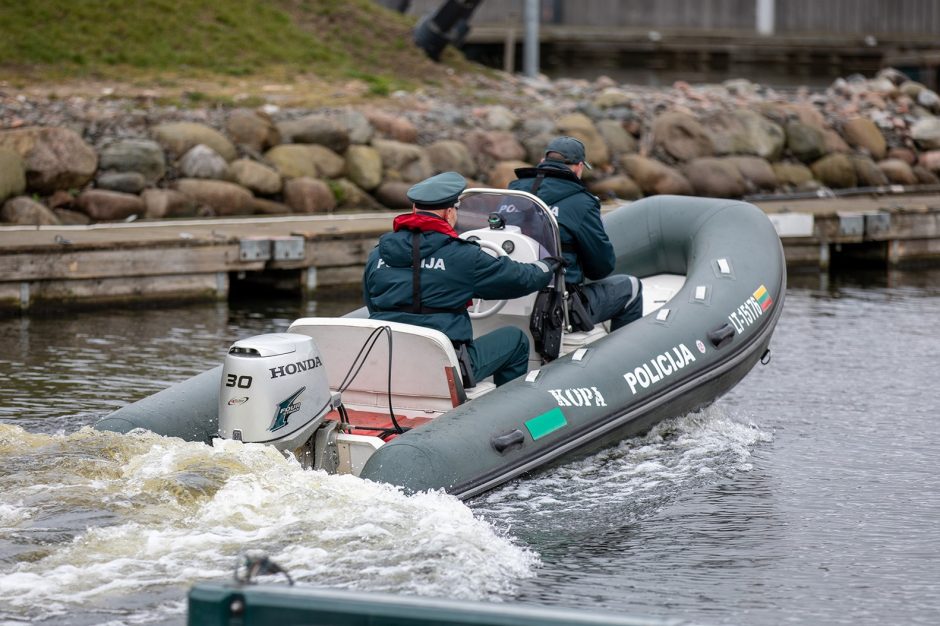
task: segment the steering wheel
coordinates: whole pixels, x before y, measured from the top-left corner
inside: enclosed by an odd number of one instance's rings
[[[482,319],[496,314],[504,307],[507,302],[504,298],[503,300],[488,301],[491,305],[484,309],[481,308],[483,304],[484,300],[479,298],[472,299],[472,305],[468,313],[471,319]],[[507,256],[507,254],[501,247],[494,243],[486,240],[478,239],[474,242],[479,244],[482,249],[496,258]]]

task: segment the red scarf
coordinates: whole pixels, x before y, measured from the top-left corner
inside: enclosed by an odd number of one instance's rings
[[[423,232],[436,231],[457,238],[458,234],[456,232],[444,218],[431,213],[421,212],[414,212],[410,214],[403,214],[396,217],[393,222],[393,230],[396,232],[400,230],[418,230]]]

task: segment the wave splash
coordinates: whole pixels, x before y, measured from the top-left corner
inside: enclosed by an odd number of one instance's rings
[[[560,528],[571,534],[580,531],[595,533],[603,529],[616,529],[654,514],[682,494],[735,473],[751,470],[751,455],[755,446],[772,440],[772,433],[763,430],[750,421],[742,421],[720,406],[713,405],[703,411],[661,422],[643,436],[628,439],[583,459],[533,474],[512,482],[468,503],[475,512],[496,525],[525,539]]]
[[[121,435],[84,428],[70,435],[32,434],[17,426],[0,423],[0,558],[5,570],[0,577],[0,604],[14,611],[1,617],[40,620],[75,614],[122,615],[134,622],[186,610],[182,599],[190,585],[201,580],[230,579],[241,552],[263,550],[301,584],[467,599],[496,598],[511,594],[516,582],[534,575],[539,556],[480,519],[460,501],[439,491],[406,496],[396,488],[355,478],[305,470],[270,447],[226,441],[216,448],[142,432]]]

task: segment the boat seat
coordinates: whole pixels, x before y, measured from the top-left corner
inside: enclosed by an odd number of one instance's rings
[[[420,414],[440,414],[450,410],[465,398],[477,397],[494,388],[492,383],[484,382],[463,391],[456,352],[447,336],[438,331],[414,325],[364,318],[311,318],[296,319],[287,332],[311,336],[320,350],[331,389],[337,390],[372,333],[383,326],[392,330],[392,407],[397,412]],[[388,410],[389,357],[387,336],[382,332],[377,337],[360,371],[343,392],[343,402],[350,406]]]
[[[608,333],[602,324],[596,324],[590,331],[582,331],[564,334],[561,347],[560,354],[564,355],[586,346],[591,343],[607,335]]]
[[[490,380],[483,381],[478,381],[475,387],[465,388],[465,393],[468,400],[475,399],[496,388],[496,385]]]

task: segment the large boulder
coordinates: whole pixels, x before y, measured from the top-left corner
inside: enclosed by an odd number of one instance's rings
[[[397,210],[406,210],[412,208],[412,202],[407,198],[407,193],[412,185],[406,182],[385,180],[374,192],[377,200],[384,206],[390,209]]]
[[[414,143],[417,139],[417,128],[407,118],[396,116],[386,112],[374,110],[370,110],[365,113],[367,119],[374,129],[387,138],[397,141],[408,143]]]
[[[846,154],[830,154],[813,163],[810,167],[815,178],[824,185],[833,188],[849,188],[858,186],[858,179],[853,162]]]
[[[495,164],[488,175],[489,186],[502,189],[508,188],[509,183],[516,180],[515,169],[525,167],[529,167],[529,164],[523,161],[503,161]]]
[[[79,135],[68,128],[29,127],[10,130],[0,131],[0,148],[5,148],[17,154],[22,161],[25,172],[27,189],[42,194],[50,194],[57,190],[79,189],[91,181],[97,169],[98,163],[97,155],[92,147],[83,141]]]
[[[898,90],[903,94],[914,99],[923,91],[926,90],[926,86],[918,82],[910,80],[905,80],[898,86]]]
[[[598,130],[590,118],[582,113],[573,113],[561,117],[555,122],[560,134],[571,136],[581,140],[585,147],[586,159],[594,166],[603,168],[610,163],[610,153],[604,138]]]
[[[654,150],[663,154],[676,161],[687,161],[697,158],[715,155],[714,145],[710,134],[695,118],[688,114],[675,111],[670,111],[658,115],[653,122],[652,130]]]
[[[813,180],[813,172],[805,165],[801,163],[787,162],[778,162],[771,165],[779,185],[796,188],[803,188]]]
[[[22,194],[26,188],[25,168],[22,160],[17,153],[7,148],[0,147],[0,203],[10,197]]]
[[[682,172],[689,181],[697,195],[722,198],[739,198],[747,192],[747,186],[743,177],[737,167],[732,163],[726,160],[713,157],[706,157],[691,160],[682,167]]]
[[[276,126],[266,113],[249,109],[235,109],[230,113],[226,123],[226,132],[235,144],[245,146],[256,152],[261,152],[281,143],[281,136]]]
[[[210,147],[203,144],[198,144],[188,150],[179,160],[179,169],[183,177],[192,178],[200,178],[222,180],[231,180],[233,176],[227,160]]]
[[[533,135],[524,137],[522,143],[525,149],[526,156],[524,160],[534,163],[540,162],[544,157],[547,146],[551,140],[558,135],[554,132],[540,132]]]
[[[733,111],[718,111],[702,119],[703,125],[711,135],[715,155],[744,154],[754,154],[746,136],[746,129],[742,120],[738,118]]]
[[[325,146],[337,154],[343,154],[350,145],[350,139],[348,131],[343,121],[331,116],[320,114],[313,114],[294,120],[290,120],[279,123],[277,127],[286,143],[313,144]]]
[[[862,117],[854,117],[844,122],[843,131],[844,137],[849,144],[864,151],[877,161],[884,158],[887,146],[885,138],[874,122],[870,119]]]
[[[353,109],[347,109],[337,114],[337,117],[346,129],[351,144],[366,144],[370,143],[375,133],[375,129],[363,113]]]
[[[348,148],[346,155],[347,172],[350,180],[360,188],[370,191],[378,187],[382,181],[383,169],[383,162],[380,152],[371,146],[361,145],[353,145]]]
[[[496,131],[474,130],[463,135],[463,140],[471,153],[477,156],[478,162],[485,165],[494,161],[524,160],[526,156],[526,151],[514,134],[507,131]]]
[[[336,199],[327,182],[308,177],[301,177],[288,180],[284,185],[284,201],[295,213],[316,214],[330,213],[337,207]]]
[[[710,133],[716,155],[754,155],[771,161],[778,160],[782,153],[786,140],[785,131],[777,124],[756,112],[746,109],[737,109],[733,111],[723,111],[715,113],[704,120],[704,124]]]
[[[280,193],[282,189],[282,180],[280,174],[273,169],[265,165],[249,159],[237,159],[231,163],[231,170],[236,182],[242,186],[260,194],[269,195]]]
[[[732,165],[737,169],[747,185],[749,191],[764,190],[772,190],[776,188],[778,184],[777,177],[770,163],[764,159],[756,156],[733,156],[722,159]]]
[[[625,107],[629,107],[632,103],[634,99],[633,95],[617,87],[612,86],[604,89],[594,98],[593,105],[600,109],[611,109]]]
[[[765,102],[758,102],[755,108],[757,113],[773,121],[783,128],[789,121],[794,120],[822,131],[830,128],[823,115],[816,107],[809,103]]]
[[[379,211],[385,208],[379,201],[363,189],[350,180],[345,178],[341,178],[331,182],[336,200],[336,210],[343,210],[370,211]]]
[[[147,182],[143,174],[139,172],[125,172],[106,171],[99,173],[95,182],[96,188],[107,190],[133,194],[139,194],[147,186]]]
[[[425,179],[433,175],[433,169],[426,150],[422,147],[409,143],[385,139],[373,139],[373,146],[379,153],[384,170],[382,178],[407,182],[417,182]]]
[[[284,144],[275,147],[265,153],[265,157],[283,177],[288,178],[308,177],[313,178],[336,178],[343,175],[345,171],[345,159],[324,146],[311,144]]]
[[[786,126],[787,148],[794,157],[805,164],[818,160],[825,152],[825,140],[822,131],[814,127],[792,119]]]
[[[145,206],[145,217],[152,219],[157,219],[177,217],[188,217],[196,215],[198,204],[193,198],[175,189],[164,189],[152,188],[144,191],[141,196]]]
[[[911,137],[922,150],[933,150],[940,149],[940,118],[932,117],[926,117],[917,121],[910,129]]]
[[[940,173],[940,150],[931,150],[920,154],[918,162],[918,165],[925,170],[936,173]]]
[[[693,188],[689,181],[678,171],[658,161],[638,155],[627,155],[622,157],[620,162],[622,167],[631,178],[638,184],[645,195],[667,194],[682,195],[693,195]]]
[[[152,185],[164,177],[166,170],[166,162],[164,150],[157,142],[145,139],[123,139],[111,143],[103,148],[99,154],[99,168],[104,171],[125,172],[136,172],[143,175],[148,184]]]
[[[887,151],[886,158],[889,159],[899,159],[911,166],[915,165],[918,159],[918,155],[916,151],[910,148],[904,147],[892,147]]]
[[[742,123],[745,133],[743,140],[744,154],[751,154],[770,161],[780,160],[786,143],[786,133],[781,126],[751,110],[745,109],[737,109],[734,116]]]
[[[477,166],[465,144],[455,140],[439,140],[427,146],[426,151],[435,172],[455,171],[466,177],[475,177],[478,172]]]
[[[88,225],[92,223],[91,218],[82,212],[63,208],[55,208],[53,212],[61,225]]]
[[[511,131],[518,124],[518,119],[512,111],[503,105],[488,106],[484,114],[485,125],[490,129],[495,130]]]
[[[252,196],[250,191],[234,183],[223,181],[203,179],[187,179],[179,179],[175,184],[176,189],[188,196],[212,214],[221,216],[236,215],[245,215],[253,213]]]
[[[288,215],[293,213],[290,207],[283,203],[265,198],[254,197],[252,201],[252,213],[260,215]]]
[[[234,160],[237,156],[237,152],[232,142],[220,132],[205,124],[190,122],[171,122],[158,125],[151,130],[154,138],[166,151],[173,160],[177,159],[198,144],[205,144],[214,150],[228,162]]]
[[[935,185],[940,184],[940,177],[932,171],[920,165],[917,165],[911,168],[917,179],[919,184],[926,185]]]
[[[606,200],[634,200],[643,196],[642,191],[635,181],[627,175],[622,174],[618,174],[604,179],[592,182],[589,186],[589,190],[603,201]]]
[[[11,224],[20,225],[60,225],[60,219],[48,208],[41,203],[27,196],[17,196],[6,201],[0,210],[0,221]]]
[[[834,153],[850,153],[852,150],[848,143],[836,131],[827,128],[821,131],[823,135],[823,150],[825,154]]]
[[[853,155],[849,155],[855,170],[858,185],[864,187],[876,187],[888,185],[889,181],[885,173],[869,158],[865,156]]]
[[[637,143],[635,138],[626,130],[621,122],[607,119],[599,121],[596,126],[599,133],[608,147],[610,155],[617,158],[621,155],[637,152]]]
[[[122,220],[131,216],[142,216],[145,212],[145,206],[143,200],[138,195],[98,189],[89,189],[80,193],[76,199],[76,203],[79,209],[95,221],[113,221]]]
[[[890,183],[902,185],[914,185],[918,184],[918,180],[913,171],[910,164],[904,160],[900,159],[886,159],[877,164],[878,168],[883,172]]]

